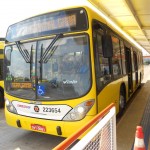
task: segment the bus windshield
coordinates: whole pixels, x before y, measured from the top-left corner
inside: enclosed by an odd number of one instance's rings
[[[21,52],[16,44],[10,46],[6,46],[5,51],[5,69],[5,81],[6,92],[10,94],[20,98],[24,98],[34,100],[59,100],[70,99],[80,97],[87,93],[89,90],[91,85],[91,81],[89,48],[88,36],[87,34],[83,35],[78,35],[70,36],[66,37],[64,36],[58,39],[49,50],[46,54],[46,52],[49,46],[53,39],[47,39],[33,42],[23,43],[19,43],[22,50]]]

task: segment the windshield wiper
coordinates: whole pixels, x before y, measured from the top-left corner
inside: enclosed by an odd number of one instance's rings
[[[17,46],[17,47],[19,50],[22,56],[26,62],[26,63],[30,63],[30,56],[27,50],[22,48],[22,47],[19,41],[15,42]]]
[[[33,57],[33,45],[31,46],[30,57],[30,80],[32,76],[32,69]]]
[[[47,63],[48,61],[54,53],[58,46],[59,45],[55,46],[51,49],[51,50],[47,56],[44,61],[44,63]]]
[[[44,63],[40,62],[40,81],[42,81],[42,76],[43,64]],[[40,58],[42,58],[43,54],[43,43],[41,46],[41,51]]]
[[[55,37],[49,45],[42,56],[39,62],[42,63],[40,62],[45,62],[47,60],[47,56],[49,56],[48,53],[52,53],[50,51],[54,44],[55,44],[57,40],[63,37],[63,34],[59,34],[55,36]]]

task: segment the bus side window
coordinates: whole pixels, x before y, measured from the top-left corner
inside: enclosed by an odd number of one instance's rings
[[[108,83],[108,80],[109,82],[111,78],[110,74],[109,59],[110,58],[104,58],[102,50],[102,35],[103,33],[101,29],[98,29],[100,30],[96,30],[93,34],[95,35],[93,35],[94,37],[93,41],[94,41],[95,59],[95,64],[96,74],[97,90],[98,91]]]
[[[122,41],[120,41],[121,52],[122,66],[122,71],[123,75],[126,75],[126,65],[125,52],[124,45]]]
[[[114,36],[112,36],[113,50],[112,65],[112,69],[114,78],[118,78],[121,74],[121,65],[122,67],[121,62],[121,57],[120,50],[119,39]]]

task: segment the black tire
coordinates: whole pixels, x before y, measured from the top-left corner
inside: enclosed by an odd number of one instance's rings
[[[117,115],[122,116],[123,115],[126,105],[126,98],[125,89],[122,87],[120,91],[119,104],[119,114]]]
[[[4,106],[4,94],[1,90],[0,92],[0,108],[3,108]]]

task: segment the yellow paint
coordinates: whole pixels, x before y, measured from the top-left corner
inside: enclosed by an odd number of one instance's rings
[[[4,55],[2,54],[1,54],[4,48],[5,43],[3,42],[5,41],[0,41],[0,59],[4,59]],[[4,81],[2,80],[0,80],[0,88],[1,86],[4,90]]]
[[[47,101],[40,102],[44,105],[51,105],[56,104],[54,105],[61,104],[66,104],[69,106],[74,107],[84,101],[94,99],[95,103],[92,108],[87,114],[85,118],[80,121],[68,122],[70,121],[57,121],[40,119],[22,116],[11,113],[5,107],[5,111],[6,121],[7,123],[12,126],[17,127],[16,123],[17,119],[21,121],[21,125],[23,129],[31,130],[31,124],[39,124],[46,127],[46,132],[44,133],[50,134],[57,135],[56,128],[58,126],[60,126],[62,130],[62,136],[66,137],[69,136],[93,117],[98,113],[101,111],[111,103],[115,103],[117,111],[118,113],[119,109],[119,105],[120,89],[121,84],[124,83],[126,87],[126,95],[128,99],[128,78],[129,77],[125,76],[124,77],[114,81],[105,86],[102,90],[98,95],[97,97],[96,92],[96,81],[95,77],[94,56],[93,48],[92,29],[92,20],[95,19],[100,21],[104,23],[106,23],[105,19],[101,17],[91,9],[86,6],[80,6],[78,7],[83,7],[87,10],[89,22],[89,28],[87,31],[83,31],[89,34],[90,42],[90,54],[91,58],[92,78],[92,85],[90,91],[84,96],[80,98],[76,99],[60,101],[51,101],[47,102]],[[26,103],[30,103],[30,101],[28,100],[22,99],[15,97],[12,96],[5,93],[5,97],[11,101],[15,100],[18,101]]]

